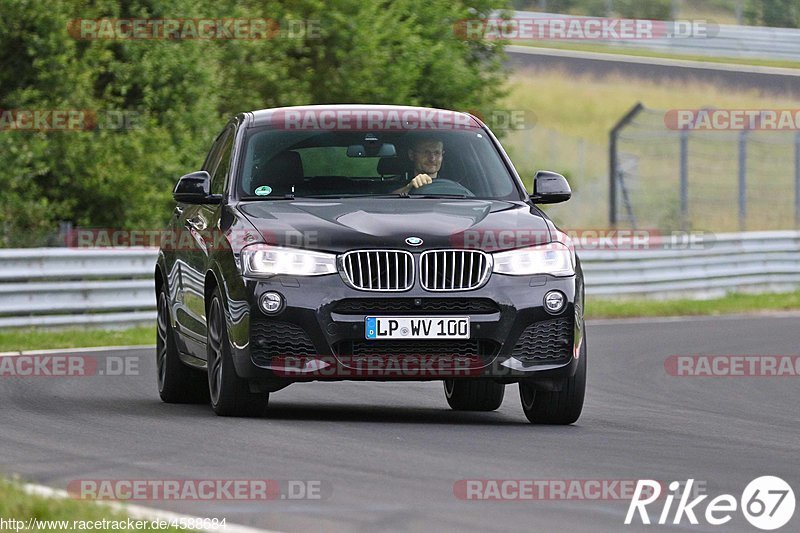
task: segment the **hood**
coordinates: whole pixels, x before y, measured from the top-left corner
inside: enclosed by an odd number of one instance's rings
[[[419,250],[438,248],[466,248],[493,251],[546,243],[551,241],[551,235],[545,218],[533,207],[525,203],[494,200],[461,199],[361,198],[327,200],[323,199],[290,200],[239,203],[238,209],[256,228],[268,244],[336,252],[368,248],[379,248]],[[418,247],[406,243],[407,237],[417,237],[424,241]]]

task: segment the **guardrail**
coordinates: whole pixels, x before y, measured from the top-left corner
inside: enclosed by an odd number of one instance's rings
[[[156,256],[155,249],[88,249],[35,248],[29,249],[0,250],[0,327],[39,326],[122,326],[152,324],[155,319],[155,300],[152,277]],[[579,249],[585,276],[587,295],[605,298],[641,296],[663,298],[681,296],[700,298],[721,295],[734,290],[766,292],[800,288],[800,231],[706,234],[704,239],[690,242],[685,249],[669,247],[642,249]]]
[[[608,44],[616,47],[629,48],[641,48],[674,54],[720,57],[786,60],[797,60],[800,56],[800,29],[731,25],[716,25],[719,31],[711,37],[675,37],[671,38],[599,41],[593,41],[599,44]],[[515,11],[512,16],[520,18],[562,18],[568,15],[539,12]]]
[[[155,301],[153,279],[157,251],[150,248],[108,249],[32,248],[0,250],[0,327],[39,326],[120,326],[149,324],[155,321]]]
[[[707,234],[704,239],[689,244],[686,249],[598,250],[579,251],[584,272],[587,295],[606,297],[621,296],[647,296],[663,298],[676,296],[702,298],[721,296],[730,291],[773,292],[797,289],[800,285],[800,231],[778,231],[719,234]]]

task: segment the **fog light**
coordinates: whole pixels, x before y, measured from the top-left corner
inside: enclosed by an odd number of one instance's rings
[[[561,292],[556,290],[547,292],[544,298],[544,304],[545,308],[548,312],[552,314],[556,314],[560,312],[564,307],[566,303],[566,296]]]
[[[272,315],[280,313],[283,309],[285,305],[283,296],[276,292],[270,291],[264,293],[260,298],[260,304],[262,311],[266,314]]]

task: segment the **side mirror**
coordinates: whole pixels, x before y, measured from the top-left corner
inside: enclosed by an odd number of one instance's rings
[[[182,176],[178,181],[173,192],[173,197],[176,202],[191,204],[213,204],[220,203],[222,198],[220,195],[210,195],[210,175],[205,171],[198,171]]]
[[[533,184],[533,192],[530,199],[535,203],[544,204],[552,204],[568,201],[571,197],[571,189],[566,179],[563,175],[549,171],[537,171],[534,177]]]

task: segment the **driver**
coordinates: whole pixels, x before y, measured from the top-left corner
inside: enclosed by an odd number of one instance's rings
[[[413,189],[419,188],[433,182],[437,177],[443,161],[444,152],[442,140],[432,137],[424,137],[416,140],[408,152],[409,159],[414,163],[414,172],[415,177],[406,185],[392,192],[396,194],[406,194]]]

